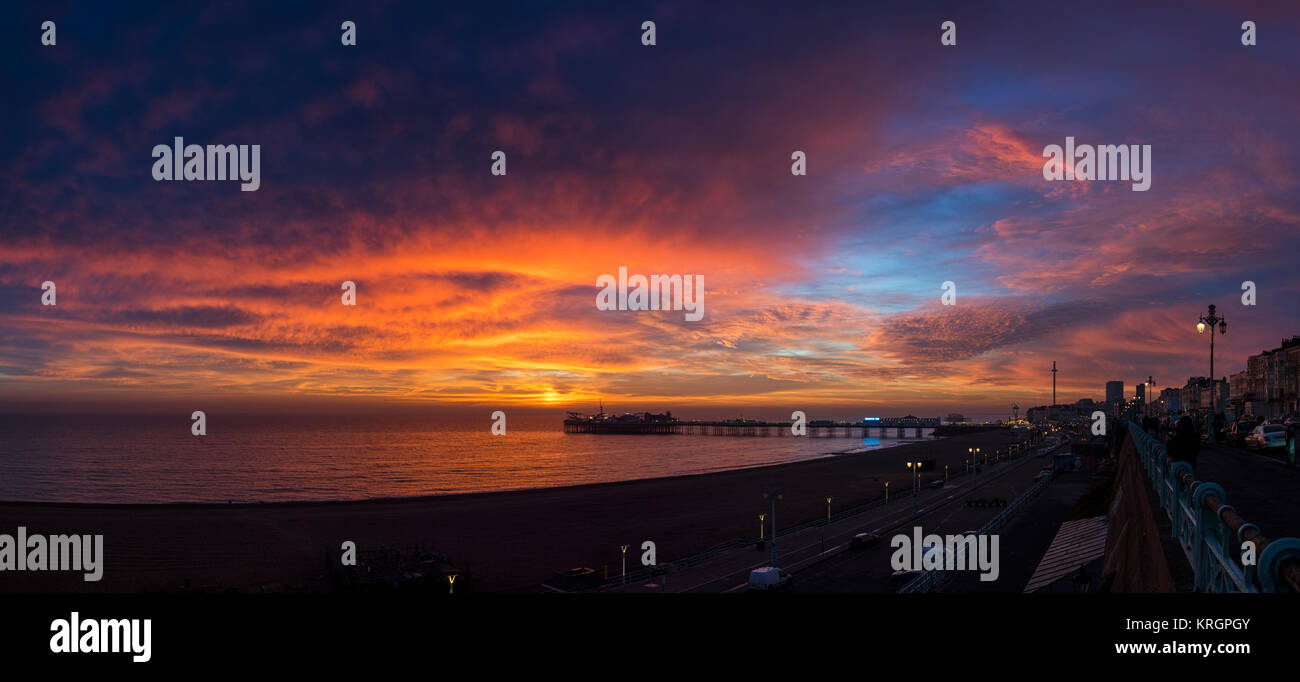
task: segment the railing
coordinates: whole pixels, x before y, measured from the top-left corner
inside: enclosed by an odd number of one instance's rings
[[[1131,437],[1163,509],[1171,522],[1172,534],[1184,551],[1193,570],[1196,592],[1267,592],[1300,591],[1300,539],[1288,537],[1269,541],[1255,524],[1247,523],[1227,501],[1225,491],[1217,483],[1196,481],[1189,463],[1170,459],[1164,446],[1130,419],[1128,427]],[[1240,565],[1239,556],[1247,543],[1253,545],[1256,565]]]
[[[996,533],[1019,511],[1041,492],[1050,482],[1055,473],[1055,469],[1050,475],[1046,476],[1023,493],[976,532],[977,535],[987,535]],[[929,592],[946,580],[949,572],[941,570],[927,570],[901,587],[897,593],[920,593]]]

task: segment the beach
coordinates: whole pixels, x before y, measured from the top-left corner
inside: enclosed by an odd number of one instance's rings
[[[783,496],[776,509],[779,529],[825,516],[828,496],[835,511],[883,496],[887,480],[891,496],[909,493],[910,475],[905,462],[934,458],[937,467],[922,474],[922,484],[943,477],[945,464],[955,474],[964,470],[968,447],[1005,450],[1013,435],[1007,430],[995,430],[807,461],[705,474],[529,490],[336,502],[299,502],[244,504],[59,504],[0,502],[0,533],[12,533],[21,525],[30,533],[104,535],[103,578],[87,583],[79,571],[0,571],[0,592],[174,592],[188,582],[192,591],[327,590],[328,561],[338,561],[344,541],[355,542],[359,550],[417,544],[446,555],[456,567],[473,575],[475,591],[535,591],[553,572],[582,565],[616,574],[622,545],[629,545],[628,568],[638,567],[642,541],[654,541],[661,565],[734,538],[758,536],[759,514],[771,511],[763,491],[779,490]]]

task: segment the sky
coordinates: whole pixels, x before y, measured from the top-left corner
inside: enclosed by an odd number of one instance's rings
[[[52,3],[5,13],[0,148],[0,411],[33,411],[61,405],[362,404],[445,407],[671,409],[683,417],[738,411],[995,416],[1051,401],[1051,362],[1058,363],[1058,399],[1102,398],[1107,379],[1132,385],[1152,375],[1158,390],[1208,373],[1208,338],[1195,334],[1196,317],[1216,302],[1229,325],[1216,342],[1216,375],[1241,371],[1248,357],[1299,333],[1300,93],[1300,6],[1283,3],[942,3],[223,3],[212,5]],[[237,182],[154,181],[152,149],[179,136],[194,144],[260,144],[261,188],[242,193]],[[1152,185],[1142,193],[1126,182],[1046,182],[1043,149],[1070,136],[1082,144],[1151,144]],[[595,280],[622,267],[631,273],[703,275],[706,315],[693,323],[679,311],[599,311]],[[940,45],[940,24],[955,21],[957,46]],[[1258,45],[1240,44],[1245,19],[1257,22]],[[357,306],[342,305],[341,282],[357,283]],[[56,21],[56,46],[41,45],[42,21]],[[807,175],[791,175],[792,151],[806,152]],[[341,45],[341,22],[356,23],[357,45]],[[1257,306],[1241,304],[1242,281],[1256,283]],[[507,175],[491,174],[493,151],[507,153]],[[57,305],[41,305],[44,281],[56,282]],[[656,45],[641,44],[644,20],[656,22]],[[956,305],[941,304],[943,282],[956,284]]]

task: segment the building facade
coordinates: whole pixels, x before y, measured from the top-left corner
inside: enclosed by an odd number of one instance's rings
[[[1283,340],[1280,346],[1249,357],[1244,371],[1232,376],[1232,399],[1240,405],[1243,413],[1265,418],[1277,418],[1300,415],[1300,343],[1300,336],[1294,336],[1288,340]]]
[[[1124,383],[1121,381],[1108,381],[1105,386],[1105,399],[1108,404],[1113,405],[1122,403],[1124,399]]]
[[[1178,389],[1179,412],[1186,414],[1208,414],[1213,406],[1219,412],[1223,412],[1229,409],[1230,390],[1228,381],[1224,379],[1213,381],[1206,377],[1190,377],[1184,387]],[[1212,390],[1217,392],[1217,401],[1213,395]]]
[[[1164,388],[1159,395],[1159,399],[1152,405],[1158,413],[1166,415],[1175,415],[1181,413],[1181,406],[1180,397],[1182,389],[1177,387]]]

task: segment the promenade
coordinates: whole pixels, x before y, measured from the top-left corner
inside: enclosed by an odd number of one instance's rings
[[[1222,486],[1227,496],[1226,502],[1234,507],[1247,521],[1256,525],[1270,538],[1285,537],[1300,537],[1300,467],[1288,469],[1277,454],[1244,450],[1218,445],[1202,445],[1194,473],[1198,480],[1214,482]]]

